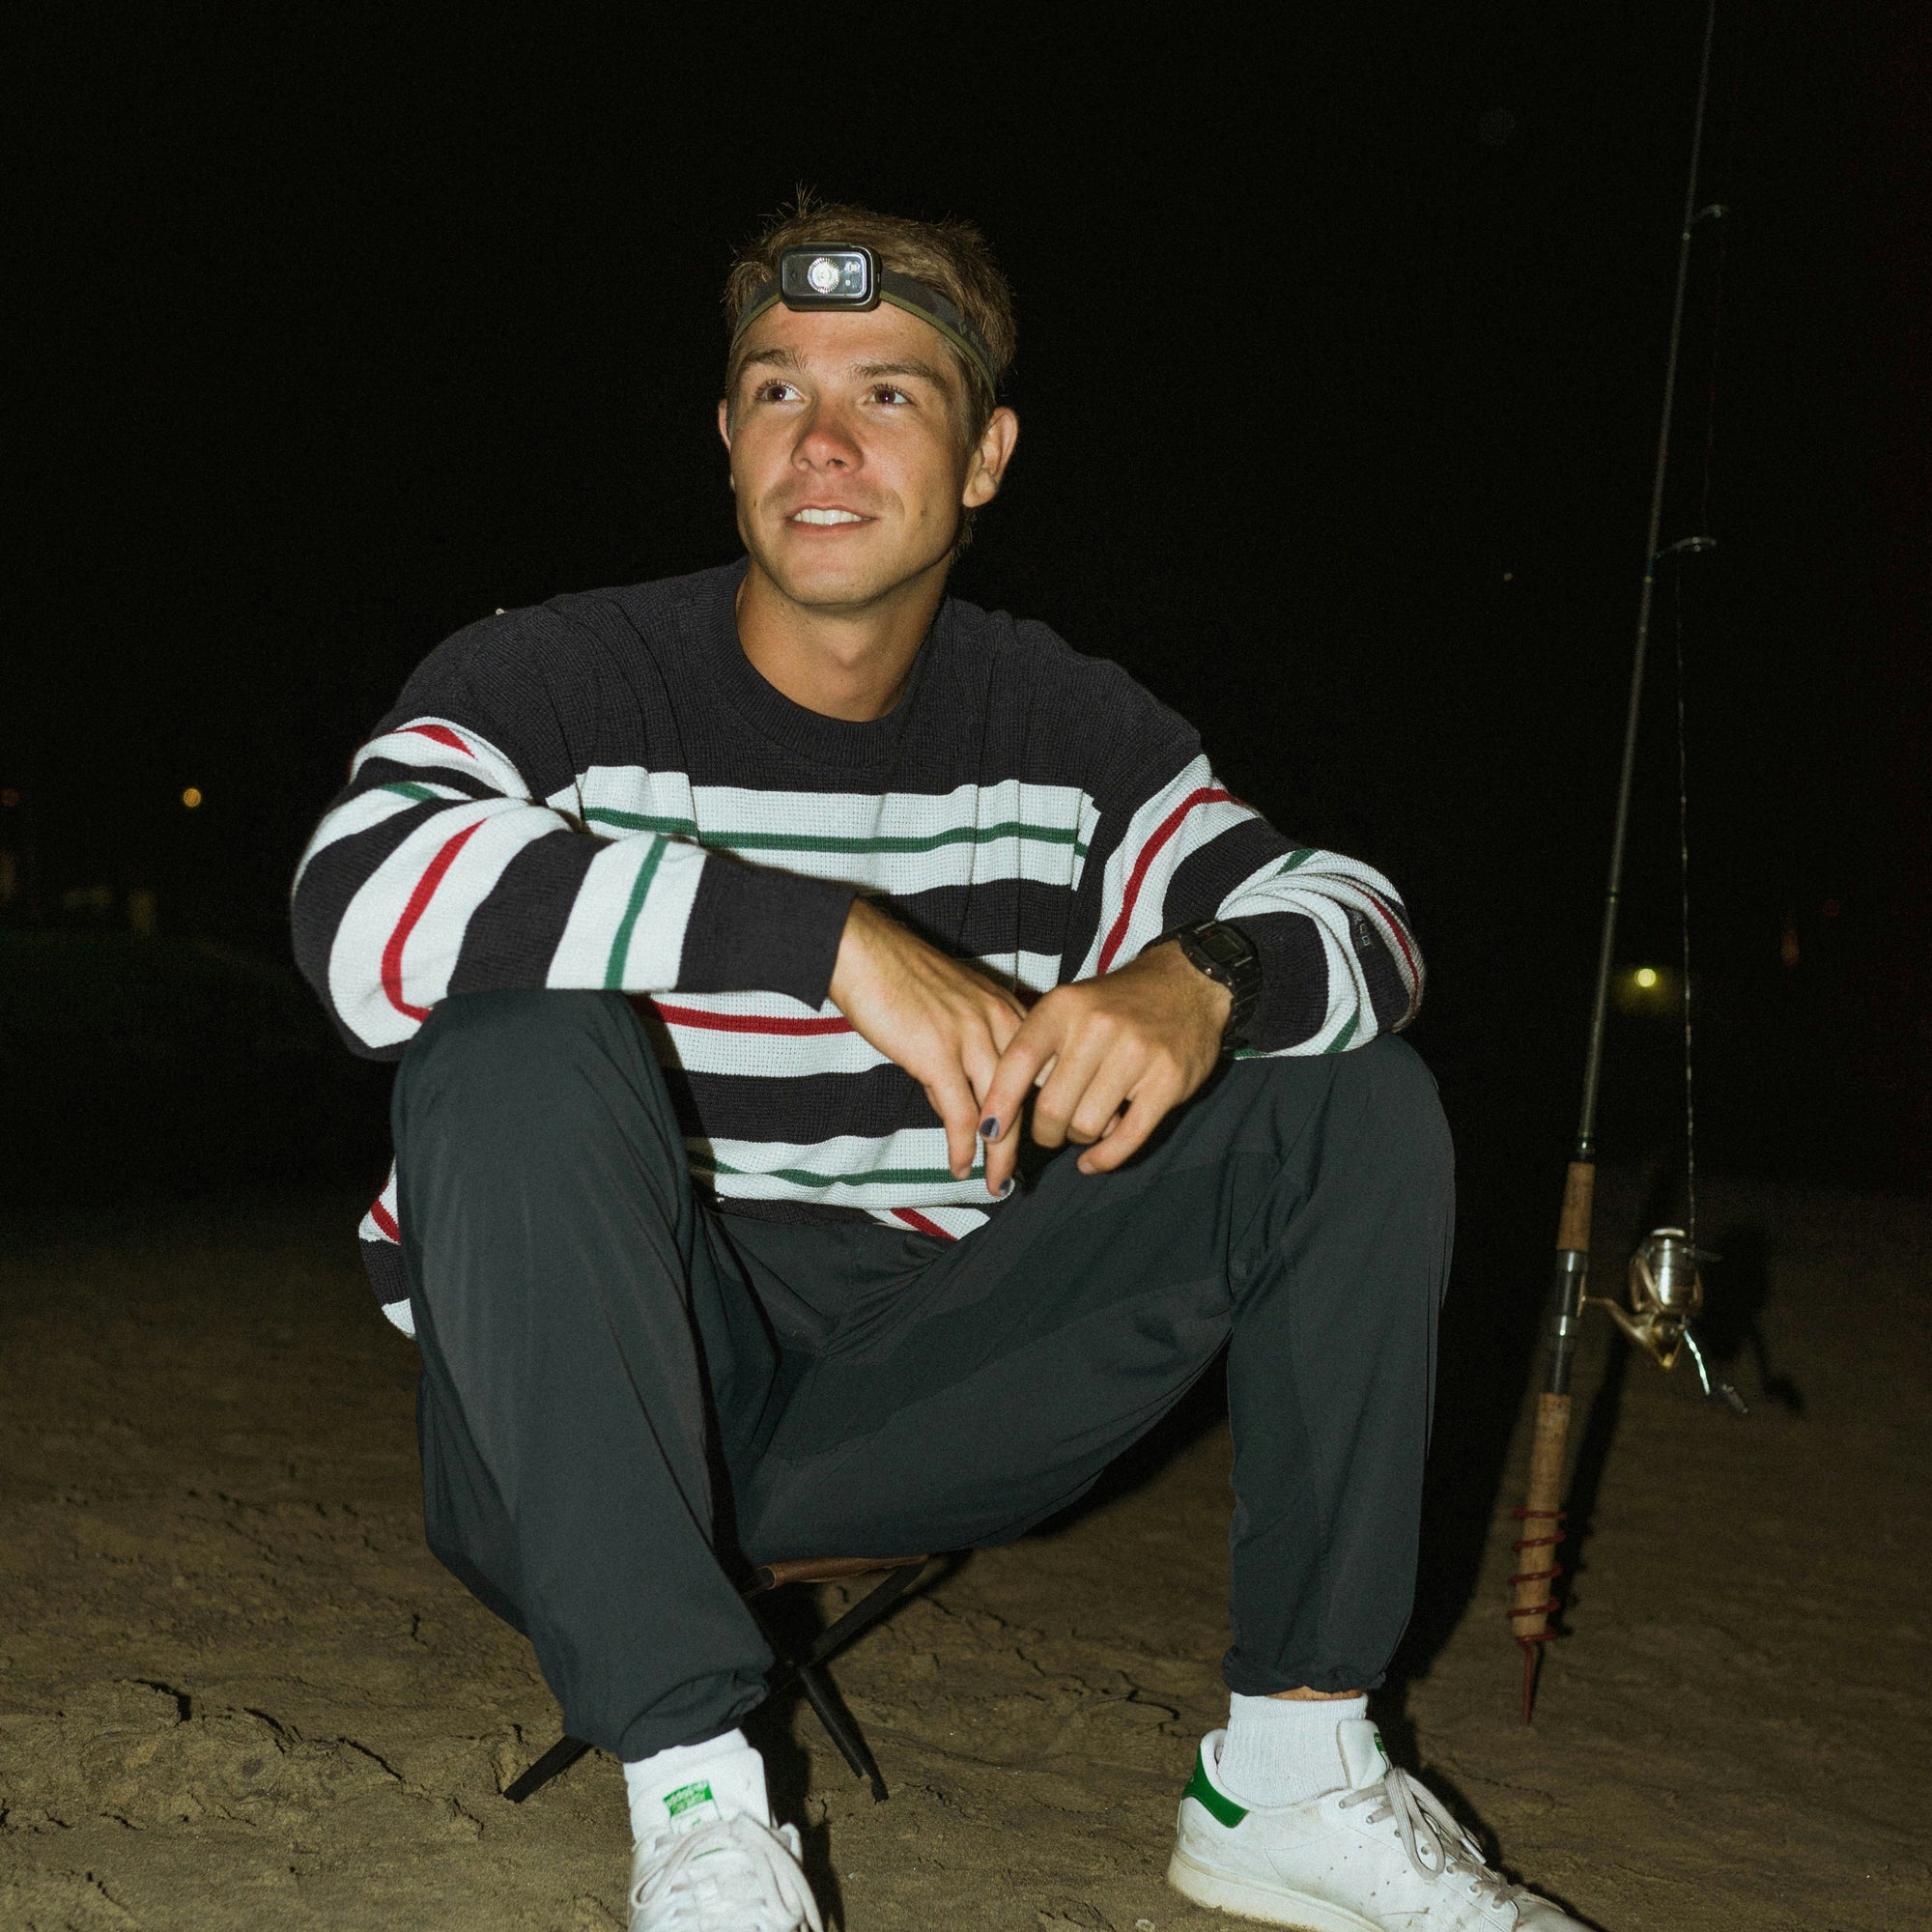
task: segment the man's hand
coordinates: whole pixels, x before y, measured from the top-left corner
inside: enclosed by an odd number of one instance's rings
[[[852,902],[830,984],[830,997],[860,1036],[918,1079],[946,1129],[950,1169],[957,1179],[971,1175],[983,1101],[1002,1053],[1019,1030],[1025,1010],[1016,997],[894,923],[862,897]]]
[[[1019,1157],[1019,1116],[1030,1088],[1041,1088],[1034,1108],[1033,1136],[1041,1146],[1058,1147],[1068,1139],[1089,1149],[1077,1161],[1082,1174],[1109,1172],[1132,1157],[1166,1113],[1190,1098],[1216,1065],[1232,1001],[1231,991],[1196,969],[1176,945],[1163,943],[1114,973],[1054,989],[1040,1000],[1005,1048],[983,1103],[987,1121],[986,1185],[998,1196]]]

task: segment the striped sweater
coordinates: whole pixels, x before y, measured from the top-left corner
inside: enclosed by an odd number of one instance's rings
[[[1265,972],[1247,1051],[1280,1055],[1338,1052],[1407,1023],[1421,995],[1421,963],[1394,889],[1368,866],[1285,838],[1214,779],[1192,729],[1112,664],[1077,655],[1043,626],[947,599],[894,712],[867,724],[835,720],[795,705],[755,673],[737,641],[733,601],[744,563],[692,577],[562,597],[469,626],[428,657],[362,748],[299,863],[292,905],[297,957],[355,1052],[395,1060],[440,999],[464,991],[513,988],[613,989],[636,997],[680,1114],[695,1180],[722,1209],[790,1219],[867,1217],[958,1239],[991,1213],[980,1177],[952,1179],[942,1128],[917,1082],[856,1034],[826,996],[849,900],[863,893],[941,949],[1029,995],[1122,966],[1177,922],[1214,915],[1238,924],[1260,948]],[[394,1173],[360,1230],[373,1282],[392,1316],[407,1324]]]

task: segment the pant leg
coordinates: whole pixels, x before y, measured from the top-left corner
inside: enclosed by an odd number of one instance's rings
[[[1249,1692],[1378,1683],[1411,1608],[1437,1302],[1446,1272],[1451,1183],[1448,1137],[1429,1073],[1406,1043],[1387,1038],[1348,1056],[1243,1062],[1227,1069],[1122,1172],[1089,1178],[1065,1155],[980,1231],[866,1303],[810,1362],[740,1504],[747,1549],[755,1557],[960,1547],[1005,1542],[1076,1498],[1119,1453],[1157,1421],[1232,1339],[1228,1373],[1236,1461],[1231,1686]],[[806,1239],[810,1231],[770,1230],[750,1238],[772,1249]]]
[[[429,1544],[448,1569],[528,1634],[571,1733],[628,1758],[722,1731],[761,1698],[771,1652],[713,1551],[730,1516],[727,1468],[752,1457],[773,1408],[778,1361],[762,1318],[693,1194],[682,1138],[646,1036],[619,995],[544,991],[461,995],[438,1007],[401,1064],[394,1098],[401,1231],[424,1368],[419,1417]]]
[[[1301,1686],[1331,1691],[1378,1686],[1412,1612],[1425,1461],[1434,1402],[1437,1314],[1448,1274],[1453,1228],[1453,1152],[1432,1075],[1406,1043],[1392,1038],[1332,1062],[1348,1068],[1281,1173],[1240,1246],[1228,1375],[1236,1507],[1231,1526],[1233,1643],[1223,1662],[1230,1689],[1254,1696]]]

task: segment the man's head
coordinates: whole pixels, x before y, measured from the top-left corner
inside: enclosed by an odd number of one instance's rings
[[[1009,292],[981,237],[966,224],[920,222],[847,206],[803,204],[741,252],[725,283],[725,316],[734,335],[718,423],[729,452],[740,532],[755,563],[790,599],[820,609],[859,609],[945,564],[965,540],[973,513],[996,494],[1018,431],[1013,413],[998,406],[992,381],[939,325],[886,301],[868,310],[795,310],[776,300],[739,331],[738,323],[770,283],[789,247],[839,245],[871,249],[886,272],[914,279],[964,318],[982,342],[996,379],[1011,361],[1016,336]]]

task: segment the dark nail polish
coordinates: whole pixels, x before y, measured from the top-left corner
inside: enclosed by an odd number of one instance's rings
[[[1010,1196],[1014,1189],[1016,1183],[1014,1178],[1009,1176],[1002,1184],[999,1190],[998,1198],[1003,1200]]]
[[[992,1141],[998,1138],[1001,1124],[996,1117],[989,1117],[980,1122],[980,1133],[983,1140]]]

